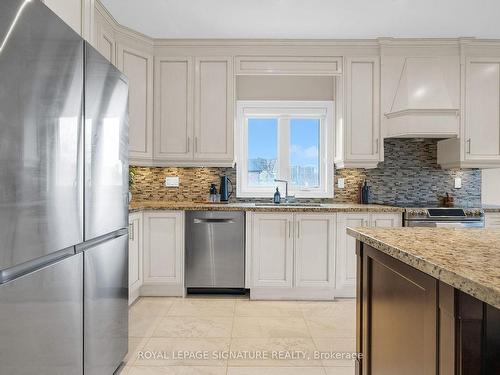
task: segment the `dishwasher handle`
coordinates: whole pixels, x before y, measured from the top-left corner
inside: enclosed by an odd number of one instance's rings
[[[193,220],[194,224],[215,224],[213,223],[220,224],[233,224],[234,222],[234,220],[233,219],[225,218],[210,218],[202,219],[196,218]]]

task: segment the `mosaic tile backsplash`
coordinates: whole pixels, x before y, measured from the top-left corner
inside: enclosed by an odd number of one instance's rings
[[[416,202],[437,204],[440,198],[448,193],[455,198],[456,205],[467,206],[478,206],[481,201],[481,171],[474,169],[462,169],[442,170],[437,163],[437,140],[391,139],[385,141],[385,161],[375,169],[351,169],[337,170],[335,178],[335,199],[307,199],[302,201],[309,201],[329,203],[352,203],[358,201],[358,187],[365,179],[371,188],[370,203],[409,205]],[[134,200],[197,201],[206,201],[211,183],[219,184],[220,176],[226,175],[236,184],[236,168],[160,168],[134,167],[135,172],[134,183],[131,189]],[[164,181],[166,176],[178,176],[180,180],[180,188],[165,188]],[[454,189],[454,177],[462,177],[462,189]],[[336,184],[338,178],[345,178],[345,189],[337,189]],[[230,201],[237,202],[258,201],[263,199],[238,199],[233,195]]]

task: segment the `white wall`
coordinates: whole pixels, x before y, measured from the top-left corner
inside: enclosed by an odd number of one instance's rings
[[[489,169],[482,171],[482,198],[483,204],[500,204],[500,169]]]

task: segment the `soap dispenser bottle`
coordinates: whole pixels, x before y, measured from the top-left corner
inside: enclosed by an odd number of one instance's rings
[[[278,188],[276,188],[276,192],[275,192],[273,200],[274,204],[280,204],[281,200],[281,195]]]

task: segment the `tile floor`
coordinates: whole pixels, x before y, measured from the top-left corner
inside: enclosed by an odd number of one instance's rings
[[[339,300],[332,302],[249,301],[245,298],[220,297],[158,298],[149,297],[140,299],[130,308],[130,349],[122,375],[192,375],[354,375],[354,363],[350,360],[314,359],[315,352],[327,355],[333,352],[344,352],[351,353],[355,351],[355,300]],[[221,358],[223,352],[237,354],[238,358]],[[277,355],[286,355],[294,352],[298,358],[276,358]],[[261,358],[253,358],[260,353]]]

